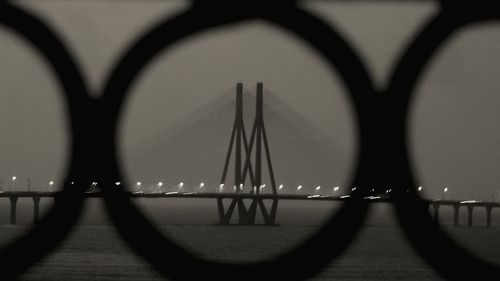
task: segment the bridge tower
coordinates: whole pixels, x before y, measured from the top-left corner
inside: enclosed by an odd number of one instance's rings
[[[257,83],[256,111],[255,118],[250,138],[249,140],[246,134],[243,117],[243,98],[242,100],[243,87],[242,83],[237,83],[235,119],[221,180],[221,188],[225,185],[228,170],[231,157],[233,153],[235,154],[234,167],[234,183],[233,188],[236,196],[231,198],[231,202],[227,209],[225,209],[222,196],[217,200],[220,224],[224,225],[229,224],[235,208],[237,207],[238,211],[238,224],[244,225],[255,224],[255,220],[258,209],[262,215],[265,225],[274,225],[276,218],[278,199],[275,197],[270,199],[272,203],[269,211],[263,201],[264,199],[260,197],[261,190],[264,186],[262,180],[262,145],[264,145],[265,159],[269,173],[272,195],[277,196],[276,183],[273,170],[267,136],[264,124],[263,111],[263,83]],[[251,190],[247,196],[242,192],[247,178],[249,174]],[[248,207],[243,200],[245,197],[250,199],[250,204]],[[254,157],[252,162],[252,152]],[[244,164],[242,161],[244,156]]]

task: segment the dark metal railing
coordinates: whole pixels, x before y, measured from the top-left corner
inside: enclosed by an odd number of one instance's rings
[[[92,97],[83,79],[80,66],[58,36],[41,20],[13,3],[0,1],[0,24],[20,35],[43,56],[62,86],[71,128],[71,158],[68,165],[66,178],[88,179],[88,183],[62,186],[64,191],[56,196],[55,205],[30,232],[0,249],[0,264],[2,280],[14,278],[28,269],[53,250],[64,239],[75,224],[82,207],[86,185],[95,180],[102,184],[102,190],[108,211],[119,233],[127,244],[167,278],[194,280],[200,275],[209,280],[258,280],[263,279],[302,280],[315,274],[346,250],[362,225],[370,203],[363,198],[372,186],[390,186],[393,191],[391,195],[400,223],[416,252],[445,278],[460,280],[479,280],[499,279],[500,267],[471,254],[446,235],[434,221],[415,190],[406,188],[416,186],[410,163],[407,132],[408,112],[417,82],[436,52],[451,35],[468,25],[500,18],[500,10],[494,6],[495,1],[434,1],[440,4],[439,12],[417,33],[399,59],[386,88],[376,90],[372,78],[356,52],[335,28],[300,8],[295,1],[229,0],[197,0],[182,12],[155,25],[127,49],[108,76],[100,98]],[[114,182],[123,180],[120,157],[116,148],[116,130],[122,111],[122,105],[138,74],[163,50],[167,50],[179,40],[225,26],[257,19],[282,28],[301,39],[318,52],[345,83],[357,121],[359,151],[351,185],[357,187],[349,199],[314,236],[289,251],[269,260],[251,264],[232,264],[210,261],[197,256],[168,240],[135,208],[126,192],[126,185],[115,186]]]

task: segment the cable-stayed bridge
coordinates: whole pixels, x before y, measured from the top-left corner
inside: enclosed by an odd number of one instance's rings
[[[128,192],[128,194],[131,198],[170,199],[203,199],[226,200],[296,200],[344,202],[350,199],[350,195],[324,195],[314,194],[310,195],[300,194],[269,194],[227,193],[189,192],[157,192],[145,193],[140,191]],[[467,226],[473,226],[473,215],[474,209],[483,208],[486,210],[486,220],[485,225],[489,228],[491,225],[493,208],[500,208],[500,203],[471,200],[440,200],[421,200],[421,202],[428,205],[436,221],[439,221],[439,211],[441,207],[452,207],[454,211],[453,222],[454,227],[459,225],[459,211],[462,207],[467,209]],[[0,199],[8,199],[10,203],[10,224],[16,224],[17,220],[17,201],[21,198],[31,198],[33,201],[33,223],[37,223],[39,219],[40,200],[45,199],[53,199],[61,192],[53,191],[48,192],[28,191],[2,191],[0,194]],[[368,196],[363,199],[375,203],[390,203],[393,201],[387,196]],[[103,197],[103,193],[99,192],[86,192],[82,195],[87,198],[99,198]],[[225,217],[219,217],[219,224],[225,224]]]
[[[134,190],[126,193],[132,198],[171,198],[186,199],[207,198],[215,200],[218,213],[219,224],[224,225],[230,224],[236,218],[238,225],[256,225],[256,216],[261,215],[265,225],[275,225],[279,200],[308,200],[337,201],[342,202],[350,199],[349,193],[357,189],[337,186],[325,187],[319,185],[307,192],[302,185],[292,186],[277,185],[268,137],[264,120],[264,113],[263,84],[258,82],[255,106],[255,114],[252,129],[248,135],[245,127],[243,107],[243,85],[238,83],[236,89],[236,99],[234,121],[227,150],[220,180],[218,185],[209,184],[202,182],[198,185],[188,185],[181,181],[175,186],[165,184],[162,180],[153,185],[136,182]],[[491,214],[493,208],[500,208],[500,203],[471,200],[440,200],[418,200],[432,207],[434,217],[438,222],[439,216],[439,210],[441,206],[452,206],[454,211],[454,226],[459,224],[459,211],[460,207],[466,207],[468,212],[468,225],[472,226],[474,208],[486,208],[486,225],[491,226]],[[16,224],[17,210],[17,199],[22,198],[33,198],[33,222],[37,223],[39,219],[40,199],[45,198],[56,198],[60,192],[56,191],[43,192],[30,190],[42,190],[30,187],[28,180],[28,191],[6,191],[0,190],[0,198],[8,198],[10,202],[10,224]],[[383,194],[375,193],[362,199],[373,202],[391,202],[390,195],[391,190],[387,189]],[[93,182],[83,196],[90,198],[103,197],[97,182]],[[123,184],[117,181],[116,185]],[[49,185],[53,185],[52,180]]]

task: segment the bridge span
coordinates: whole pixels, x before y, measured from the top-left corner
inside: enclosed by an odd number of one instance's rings
[[[343,202],[349,200],[349,195],[338,196],[328,195],[279,194],[265,193],[256,194],[242,193],[230,193],[220,192],[216,193],[196,192],[154,192],[150,193],[140,192],[126,192],[130,198],[171,199],[204,199],[214,199],[221,202],[223,199],[240,200],[249,199],[258,201],[271,200],[292,200],[315,201],[326,201]],[[448,206],[452,207],[454,211],[453,218],[453,226],[459,226],[459,211],[463,206],[467,211],[467,226],[473,227],[473,212],[475,208],[484,208],[486,211],[486,226],[491,228],[492,214],[493,208],[500,208],[500,203],[496,202],[491,202],[471,200],[421,200],[428,205],[435,220],[439,223],[439,211],[442,206]],[[16,224],[17,214],[17,202],[19,198],[31,198],[33,203],[33,223],[36,224],[39,220],[39,216],[40,202],[42,198],[48,199],[57,197],[61,192],[53,191],[44,192],[38,191],[0,191],[0,199],[8,199],[10,203],[10,224]],[[369,196],[364,199],[374,203],[393,203],[391,198],[380,196]],[[86,192],[82,195],[86,198],[103,198],[103,192]],[[226,219],[219,209],[219,224],[228,224]]]

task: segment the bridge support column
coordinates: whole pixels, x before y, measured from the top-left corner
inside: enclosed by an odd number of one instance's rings
[[[486,225],[487,227],[491,227],[491,219],[492,207],[490,206],[486,206],[486,215],[487,213],[486,220]]]
[[[34,206],[33,212],[34,210],[33,217],[33,224],[37,224],[39,221],[39,207],[40,199],[42,199],[38,196],[34,196],[33,199],[33,208]]]
[[[272,198],[272,204],[269,211],[260,196],[261,190],[266,186],[262,181],[263,160],[267,165],[269,178],[271,182],[271,191],[273,195],[277,195],[276,184],[271,160],[270,151],[264,124],[263,109],[263,85],[260,81],[257,85],[256,108],[255,118],[249,140],[247,139],[243,117],[243,108],[242,104],[243,84],[237,83],[236,108],[234,125],[232,131],[221,180],[221,187],[226,182],[226,178],[234,145],[234,179],[235,193],[240,194],[246,181],[247,174],[249,174],[252,190],[250,193],[254,197],[245,197],[251,200],[250,206],[246,206],[243,198],[233,197],[231,203],[226,211],[222,202],[223,197],[218,198],[218,212],[220,224],[229,224],[235,208],[238,208],[238,224],[243,225],[251,225],[255,224],[256,213],[260,211],[263,217],[265,225],[275,225],[278,201],[277,198]],[[254,155],[254,160],[252,164],[252,155]],[[261,158],[265,155],[265,159]]]
[[[459,225],[459,213],[460,205],[456,204],[457,205],[453,205],[454,211],[454,224],[453,224],[455,227]]]
[[[219,224],[223,225],[227,224],[226,219],[226,218],[223,205],[222,200],[221,198],[217,198],[218,213],[219,219]]]
[[[440,205],[436,204],[433,204],[433,209],[434,215],[433,217],[435,222],[438,223],[439,223],[439,211]]]
[[[16,225],[16,221],[17,201],[17,196],[11,196],[10,198],[9,196],[10,202],[10,208],[11,206],[10,215],[10,224]]]
[[[467,206],[468,212],[468,227],[472,227],[473,223],[473,210],[474,206],[470,205]]]

